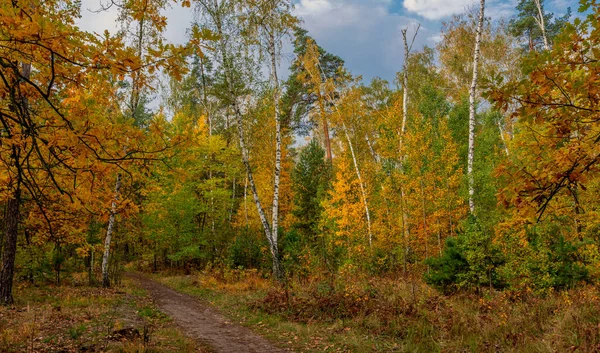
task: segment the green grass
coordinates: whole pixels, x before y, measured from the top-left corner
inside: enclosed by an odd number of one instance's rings
[[[73,326],[68,329],[69,337],[70,335],[71,339],[75,340],[82,336],[85,331],[87,330],[87,326],[84,324],[78,324],[80,325]]]

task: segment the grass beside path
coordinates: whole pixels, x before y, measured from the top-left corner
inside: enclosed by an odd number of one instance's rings
[[[204,348],[198,346],[170,323],[170,319],[158,311],[146,292],[126,277],[120,286],[110,289],[82,286],[34,286],[23,283],[17,283],[14,293],[15,303],[12,307],[0,307],[0,352],[10,353],[91,352],[131,352],[162,353],[209,352]]]
[[[354,276],[346,279],[308,281],[300,285],[294,283],[286,290],[274,287],[270,281],[251,271],[221,270],[211,273],[200,273],[186,276],[162,274],[152,275],[152,278],[179,291],[207,301],[217,307],[232,320],[248,327],[282,347],[291,348],[298,352],[570,352],[600,352],[600,299],[598,287],[590,286],[562,292],[551,292],[544,296],[494,291],[482,294],[458,294],[446,296],[417,281],[408,282],[398,279]]]
[[[223,314],[233,321],[250,328],[268,339],[281,348],[290,348],[297,352],[402,352],[401,347],[396,340],[386,336],[378,335],[353,327],[352,322],[347,320],[334,320],[325,322],[317,320],[312,320],[297,322],[290,320],[283,315],[268,313],[257,306],[272,292],[272,282],[259,276],[254,272],[239,272],[231,278],[226,279],[200,274],[186,276],[157,274],[150,276],[155,280],[181,292],[188,294],[206,301],[220,309]]]

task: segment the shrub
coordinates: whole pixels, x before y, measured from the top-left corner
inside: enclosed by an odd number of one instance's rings
[[[496,270],[504,261],[501,252],[492,244],[491,237],[474,218],[469,218],[464,226],[464,230],[455,237],[449,237],[446,241],[446,246],[441,256],[428,259],[426,263],[431,269],[424,275],[427,283],[445,292],[450,292],[460,288],[475,288],[479,290],[482,286],[497,287],[503,287],[503,282]]]

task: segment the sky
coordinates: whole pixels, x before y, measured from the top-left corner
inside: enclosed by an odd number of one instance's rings
[[[417,24],[421,25],[413,50],[417,50],[424,45],[434,46],[440,38],[439,34],[443,21],[449,20],[453,14],[462,13],[470,6],[478,6],[478,0],[295,0],[294,14],[304,21],[302,25],[322,48],[345,59],[347,68],[355,75],[362,75],[364,80],[370,80],[375,77],[381,77],[391,82],[401,68],[403,60],[403,45],[400,30],[406,27],[411,37]],[[82,17],[79,22],[80,27],[85,30],[101,33],[106,29],[112,32],[116,31],[116,11],[92,12],[99,9],[102,2],[107,4],[108,0],[82,0]],[[186,39],[186,31],[193,19],[192,11],[188,8],[181,8],[177,6],[167,10],[168,26],[165,35],[166,39],[175,43],[183,43]],[[486,0],[486,16],[496,20],[503,18],[508,19],[515,15],[515,10],[518,0]],[[552,12],[559,16],[566,12],[567,7],[571,7],[573,12],[577,12],[578,0],[545,0],[546,11]],[[284,76],[291,60],[291,46],[285,46],[281,61]]]

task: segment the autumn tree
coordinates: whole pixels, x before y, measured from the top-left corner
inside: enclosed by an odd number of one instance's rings
[[[584,239],[588,217],[581,201],[594,193],[598,156],[598,134],[597,117],[598,91],[594,88],[597,77],[596,61],[591,59],[596,46],[597,16],[600,10],[596,4],[586,2],[581,10],[593,9],[586,19],[565,25],[562,33],[557,36],[549,52],[533,52],[523,61],[527,76],[523,79],[506,82],[499,88],[491,89],[488,96],[500,108],[507,109],[511,103],[519,107],[512,115],[517,120],[513,144],[515,153],[498,170],[498,174],[510,180],[500,193],[500,200],[510,213],[498,229],[498,236],[507,246],[503,249],[509,254],[511,279],[516,286],[555,286],[551,283],[531,283],[533,274],[527,269],[527,262],[537,263],[543,270],[551,272],[554,262],[551,257],[542,258],[541,254],[556,255],[556,251],[562,251]]]
[[[101,70],[107,68],[114,56],[104,55],[102,46],[125,58],[128,53],[122,50],[112,38],[106,38],[104,42],[78,30],[73,24],[79,10],[77,3],[69,1],[38,2],[34,1],[4,3],[0,8],[0,15],[5,20],[2,30],[5,43],[0,53],[3,99],[1,118],[3,127],[1,159],[5,169],[3,187],[7,202],[0,288],[2,303],[12,303],[12,285],[18,230],[21,219],[21,206],[24,198],[34,200],[42,214],[46,215],[44,202],[50,189],[63,194],[73,195],[76,176],[86,172],[93,175],[93,169],[85,162],[87,158],[98,161],[117,162],[124,157],[120,154],[114,155],[103,149],[102,132],[91,128],[92,118],[74,119],[79,113],[86,112],[90,107],[90,96],[82,92],[82,87],[88,87],[95,93],[97,89],[111,91],[110,87],[96,84],[96,80],[102,77]],[[117,72],[127,68],[127,63],[112,67]],[[46,217],[47,224],[52,232],[51,221]]]
[[[24,200],[33,200],[51,234],[58,228],[52,224],[58,220],[49,216],[54,194],[65,195],[70,202],[79,202],[86,206],[92,205],[97,179],[103,180],[115,168],[126,169],[126,163],[151,152],[136,138],[141,136],[113,116],[118,109],[116,89],[113,78],[123,80],[130,73],[140,69],[140,63],[134,51],[125,47],[120,39],[106,34],[102,38],[82,31],[73,23],[79,12],[80,3],[72,1],[16,1],[0,6],[0,15],[5,21],[1,29],[6,39],[0,54],[3,68],[2,73],[3,107],[1,117],[4,130],[1,159],[6,168],[4,183],[6,200],[10,206],[8,214],[0,286],[4,304],[12,301],[11,291],[18,226],[22,221],[20,207]],[[149,61],[148,65],[156,69],[167,66],[174,71],[179,69],[178,48],[167,46],[155,53],[170,59]],[[129,147],[125,153],[120,147],[127,143]]]

